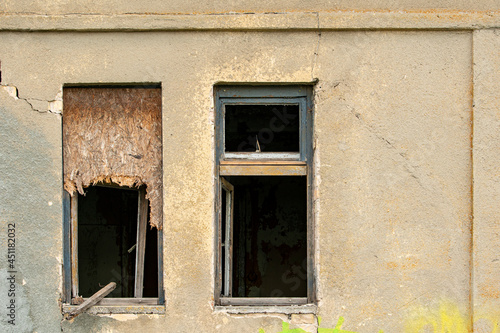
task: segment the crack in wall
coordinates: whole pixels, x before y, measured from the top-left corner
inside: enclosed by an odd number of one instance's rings
[[[10,85],[0,85],[12,98],[17,100],[21,100],[25,102],[30,106],[31,110],[40,113],[45,113],[62,114],[62,100],[61,93],[57,93],[56,99],[52,100],[46,100],[35,98],[23,98],[19,96],[19,92],[16,86]],[[45,109],[43,106],[46,102],[47,106]],[[38,104],[40,105],[33,105]]]
[[[318,38],[316,48],[312,58],[311,65],[311,80],[314,80],[314,72],[316,65],[318,62],[319,53],[321,38],[321,30],[320,23],[319,12],[316,12],[317,22],[317,30]]]
[[[403,159],[404,163],[404,167],[411,177],[415,179],[420,186],[425,189],[426,188],[417,174],[416,166],[413,166],[411,162],[405,154],[405,153],[399,151],[397,147],[387,139],[381,135],[374,129],[363,120],[360,114],[351,109],[350,111],[361,123],[365,128],[377,138],[382,141],[392,149]]]

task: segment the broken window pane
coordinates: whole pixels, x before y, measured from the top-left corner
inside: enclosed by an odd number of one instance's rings
[[[85,195],[78,195],[78,254],[79,292],[84,297],[89,297],[110,282],[116,282],[118,287],[107,297],[134,297],[135,275],[137,251],[137,237],[138,201],[139,191],[135,189],[114,187],[93,186],[86,189]],[[146,246],[144,276],[144,297],[157,297],[158,293],[157,238],[157,230],[148,228],[146,235]]]
[[[314,273],[312,269],[312,234],[308,231],[311,227],[311,201],[312,122],[311,87],[299,86],[219,86],[217,90],[216,144],[217,148],[216,163],[219,184],[217,200],[218,218],[218,257],[216,263],[216,302],[220,305],[276,305],[305,304],[314,302]]]
[[[234,186],[234,209],[232,297],[307,297],[307,182],[305,177],[281,176],[232,176],[227,178]]]
[[[299,152],[300,135],[299,134],[300,121],[298,105],[225,105],[225,152]]]
[[[84,297],[89,297],[111,281],[117,282],[117,287],[108,297],[134,297],[135,251],[128,252],[136,243],[138,198],[138,191],[95,186],[88,188],[85,196],[79,195],[78,202],[78,240],[79,292]]]

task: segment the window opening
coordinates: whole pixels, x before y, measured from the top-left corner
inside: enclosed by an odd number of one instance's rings
[[[307,260],[307,188],[306,177],[280,176],[232,176],[226,178],[234,187],[234,242],[233,265],[235,273],[232,277],[233,282],[232,297],[307,297],[307,277],[305,268]]]
[[[116,282],[117,286],[107,297],[112,298],[158,297],[157,233],[157,229],[146,227],[149,219],[149,205],[147,201],[141,202],[144,198],[144,188],[136,189],[114,186],[97,186],[87,187],[85,195],[78,194],[77,230],[78,246],[78,283],[78,290],[77,294],[86,298],[91,296],[111,281]]]
[[[67,303],[81,303],[83,298],[92,299],[112,281],[117,285],[105,298],[99,301],[99,305],[117,305],[137,302],[144,305],[164,304],[162,254],[162,174],[161,87],[157,85],[122,86],[64,87],[63,92],[63,153],[64,175],[63,211],[64,225],[64,298]]]
[[[95,186],[88,188],[85,195],[78,195],[78,243],[79,292],[84,298],[92,295],[110,281],[116,282],[117,286],[114,291],[110,293],[108,297],[133,297],[134,293],[135,271],[135,252],[129,251],[137,244],[137,231],[138,191],[131,191],[120,189]]]
[[[161,277],[158,273],[158,230],[155,228],[150,228],[148,224],[146,231],[146,239],[145,254],[144,273],[143,292],[142,297],[158,297],[159,286],[158,285],[158,278]]]
[[[218,86],[216,90],[217,117],[216,122],[216,173],[218,177],[216,210],[217,222],[216,301],[220,305],[297,305],[315,302],[314,286],[313,243],[314,238],[311,207],[312,189],[312,122],[311,87],[301,86]]]
[[[225,105],[225,152],[299,152],[300,148],[299,125],[300,121],[298,105],[238,105]]]

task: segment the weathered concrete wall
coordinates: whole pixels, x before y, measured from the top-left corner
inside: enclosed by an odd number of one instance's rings
[[[464,315],[468,315],[471,209],[470,190],[471,168],[470,160],[471,110],[471,35],[467,33],[428,32],[424,33],[372,32],[366,33],[323,34],[319,59],[320,73],[332,79],[319,83],[316,107],[316,129],[320,182],[318,195],[320,204],[318,224],[319,250],[320,312],[327,327],[334,327],[339,314],[343,314],[350,330],[365,332],[403,332],[405,322],[411,321],[421,306],[431,307],[444,300],[457,304]]]
[[[474,268],[473,303],[477,311],[475,315],[475,327],[477,331],[489,326],[492,318],[500,319],[500,256],[499,235],[500,229],[499,218],[500,214],[498,201],[500,188],[498,182],[500,162],[497,154],[500,143],[500,120],[499,116],[500,108],[500,34],[499,30],[488,30],[474,32],[474,151],[474,245]]]
[[[167,1],[156,0],[145,2],[136,2],[124,0],[98,1],[79,0],[75,1],[61,0],[4,0],[0,5],[0,11],[17,13],[21,12],[34,13],[134,13],[191,13],[252,12],[280,12],[293,10],[298,11],[352,10],[371,10],[375,9],[384,10],[405,10],[440,9],[463,10],[500,10],[500,3],[495,0],[479,0],[475,1],[463,0],[396,0],[392,1],[376,0],[368,2],[358,0],[354,1],[344,0],[321,0],[309,1],[293,0],[289,1],[277,0],[264,1],[224,0],[194,2],[190,1]]]
[[[423,332],[448,328],[455,332],[468,332],[472,319],[471,297],[484,332],[492,332],[500,317],[493,311],[499,307],[497,287],[499,282],[495,190],[498,93],[499,35],[490,31],[321,31],[274,31],[83,32],[0,32],[2,84],[17,87],[20,100],[0,89],[1,178],[0,207],[2,226],[15,221],[18,240],[20,306],[18,315],[21,331],[54,332],[62,329],[67,332],[258,332],[261,328],[267,333],[280,332],[287,315],[231,315],[213,311],[214,213],[214,114],[213,85],[219,82],[311,82],[318,79],[315,89],[315,172],[316,258],[320,328],[335,328],[340,317],[346,318],[342,329],[358,332]],[[63,83],[161,82],[163,90],[164,240],[164,279],[167,304],[165,315],[81,315],[71,322],[63,321],[60,310],[62,241],[61,218],[62,167],[61,124],[58,108]],[[45,10],[71,12],[71,3],[58,7],[55,2]],[[474,275],[471,279],[471,247],[474,230]],[[393,5],[408,8],[424,6],[415,0],[409,5],[402,2]],[[475,4],[494,9],[495,4],[484,1]],[[2,318],[0,330],[9,332],[9,327]],[[7,267],[2,259],[0,266],[3,275]],[[474,133],[474,156],[470,153]],[[27,10],[18,2],[17,11]],[[113,10],[124,11],[118,3]],[[6,294],[2,288],[2,305]]]
[[[60,316],[59,299],[62,279],[61,272],[62,257],[61,190],[62,179],[60,159],[61,140],[60,131],[60,115],[35,112],[26,101],[14,98],[0,87],[0,222],[2,230],[0,236],[2,247],[2,261],[0,265],[0,298],[2,305],[0,330],[4,332],[55,332],[60,330],[59,320]],[[14,267],[7,266],[7,243],[8,229],[15,229],[15,256]],[[16,317],[14,330],[7,322],[7,309],[10,299],[15,299]],[[10,285],[6,279],[12,275],[6,271],[15,271],[15,285],[13,298],[8,296]]]

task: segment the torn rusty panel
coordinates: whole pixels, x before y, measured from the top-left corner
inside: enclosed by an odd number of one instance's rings
[[[63,93],[64,112],[63,117],[63,149],[64,171],[64,187],[73,196],[77,191],[83,195],[85,187],[99,183],[114,183],[122,186],[137,187],[145,184],[147,188],[146,196],[150,202],[150,224],[161,229],[162,217],[162,148],[161,125],[161,88],[157,87],[65,87]]]

